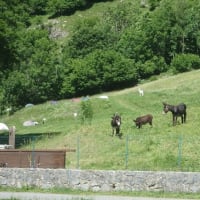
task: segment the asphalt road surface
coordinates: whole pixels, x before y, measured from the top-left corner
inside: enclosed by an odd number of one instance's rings
[[[136,197],[115,196],[107,195],[108,196],[104,195],[79,195],[55,194],[43,193],[17,192],[0,192],[0,200],[9,200],[13,199],[20,200],[184,200],[182,199],[166,198],[162,198]]]

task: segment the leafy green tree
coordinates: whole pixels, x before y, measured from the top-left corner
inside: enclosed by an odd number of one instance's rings
[[[106,0],[52,0],[48,0],[47,7],[47,12],[49,13],[54,17],[65,15],[69,15],[73,14],[76,10],[81,10],[86,9],[91,6],[95,3],[99,2],[106,1]],[[107,0],[107,1],[109,1],[111,0]]]
[[[16,53],[15,43],[18,39],[18,37],[17,32],[22,28],[26,27],[30,25],[29,20],[28,10],[26,4],[22,2],[19,0],[11,0],[9,1],[0,1],[0,10],[1,8],[0,17],[0,46],[1,44],[0,51],[0,69],[3,74],[8,73],[12,68],[12,67],[16,62],[16,57],[15,53]],[[2,77],[0,77],[1,79],[2,81]]]
[[[133,60],[136,62],[144,62],[150,58],[152,57],[152,52],[150,48],[146,48],[148,47],[148,41],[145,33],[142,29],[142,27],[143,26],[139,25],[136,27],[131,27],[125,30],[117,44],[117,51],[118,51],[123,55],[128,58]]]
[[[148,0],[149,7],[150,11],[152,11],[156,9],[156,7],[158,7],[160,2],[162,1],[160,0]]]
[[[13,72],[9,73],[9,77],[4,82],[4,86],[3,84],[4,90],[4,96],[2,100],[5,106],[11,106],[14,111],[18,108],[27,103],[26,100],[26,83],[27,85],[26,77],[21,73],[17,71],[11,71]]]
[[[65,54],[72,58],[83,57],[88,54],[97,49],[115,49],[116,43],[120,39],[121,33],[129,27],[136,22],[140,12],[139,5],[136,6],[135,4],[129,3],[124,2],[124,3],[118,5],[117,7],[109,8],[104,11],[103,18],[92,17],[78,21],[74,29],[74,33],[67,44],[65,45],[66,47],[64,51]]]
[[[6,23],[6,22],[0,19],[0,45],[1,43],[0,52],[0,68],[1,72],[0,75],[1,79],[3,74],[1,74],[2,72],[8,69],[12,66],[12,64],[15,60],[15,56],[14,49],[12,47],[12,43],[13,45],[15,35],[12,31],[12,30]]]
[[[9,104],[16,105],[14,106],[23,105],[29,102],[34,103],[38,103],[43,102],[49,99],[58,99],[59,92],[61,83],[60,74],[60,66],[58,58],[58,53],[57,46],[54,42],[49,39],[47,30],[27,29],[25,35],[23,31],[19,35],[20,40],[16,42],[17,59],[19,64],[15,66],[15,71],[5,80],[6,100]],[[13,76],[16,76],[15,80],[14,80]]]
[[[31,15],[42,15],[46,14],[47,6],[48,1],[46,0],[29,0],[30,12]]]
[[[196,53],[199,51],[199,47],[197,43],[198,39],[199,25],[200,20],[198,12],[200,3],[197,1],[192,2],[188,0],[181,1],[179,0],[174,1],[168,0],[162,0],[159,7],[151,15],[151,22],[147,24],[149,26],[148,31],[147,37],[152,41],[152,45],[154,54],[160,55],[164,57],[167,63],[170,64],[171,60],[176,54],[183,53]]]
[[[96,60],[102,60],[104,61],[102,67],[103,75],[102,79],[103,81],[102,86],[102,90],[107,90],[118,89],[128,87],[133,85],[138,82],[137,81],[137,72],[134,61],[126,58],[117,52],[112,50],[107,50],[109,51],[101,52],[101,53],[96,52]]]
[[[74,33],[67,44],[65,46],[63,52],[66,57],[76,58],[80,57],[80,58],[85,56],[93,51],[97,49],[102,49],[111,48],[115,41],[115,35],[111,35],[113,34],[108,30],[110,30],[108,27],[101,25],[98,18],[97,18],[92,17],[85,20],[82,20],[77,23],[74,30]]]
[[[47,11],[50,13],[52,13],[52,16],[56,16],[67,15],[72,14],[74,11],[83,7],[86,5],[86,1],[84,0],[49,0],[47,6]]]
[[[135,24],[139,18],[140,14],[142,13],[140,7],[139,9],[139,4],[138,4],[134,2],[127,2],[129,3],[124,2],[120,4],[119,5],[118,3],[116,7],[109,7],[104,11],[103,18],[103,23],[107,24],[110,28],[110,31],[114,34],[118,34],[122,33],[125,29]]]
[[[172,2],[171,0],[162,0],[159,6],[154,11],[145,13],[142,17],[138,20],[136,25],[125,30],[117,45],[118,49],[123,55],[133,59],[137,62],[144,63],[149,60],[155,56],[164,58],[166,63],[170,64],[171,60],[176,53],[180,53],[184,52],[191,53],[195,53],[199,52],[199,46],[197,41],[199,41],[199,22],[199,16],[198,12],[199,4],[196,0],[195,3],[191,3],[191,1],[186,0],[182,2],[178,0]],[[193,9],[195,4],[195,10]],[[180,18],[179,15],[180,12]]]
[[[197,21],[195,23],[199,21],[199,19],[194,19],[193,3],[192,5],[191,2],[192,1],[184,0],[177,0],[172,8],[173,8],[176,24],[172,27],[173,33],[176,37],[177,38],[176,45],[178,49],[177,50],[181,53],[183,53],[188,52],[187,47],[190,42],[189,40],[192,39],[190,33],[194,31],[194,28],[192,31],[191,29],[193,22],[193,20]]]
[[[69,92],[75,96],[79,96],[83,95],[94,94],[102,91],[122,88],[133,85],[137,82],[137,70],[132,60],[125,58],[118,53],[112,50],[105,51],[103,50],[97,50],[84,57],[86,58],[72,60],[70,66],[66,66],[66,73],[63,74],[63,83],[61,92],[63,96],[69,96]]]
[[[3,115],[5,113],[6,107],[7,106],[4,100],[6,99],[4,99],[5,93],[4,94],[5,91],[3,87],[0,87],[0,115]]]
[[[163,57],[160,57],[154,56],[152,59],[148,60],[147,61],[143,63],[139,62],[136,63],[137,68],[137,72],[140,78],[144,79],[145,78],[149,78],[150,76],[160,74],[162,72],[168,71],[167,70],[167,64],[165,62]]]
[[[97,89],[102,85],[99,82],[99,78],[95,68],[93,65],[87,64],[87,59],[74,59],[71,63],[71,70],[66,70],[66,73],[63,74],[63,83],[61,91],[61,94],[65,97],[78,96],[92,94],[99,91],[101,89]]]

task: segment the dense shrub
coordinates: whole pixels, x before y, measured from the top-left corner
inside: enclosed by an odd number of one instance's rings
[[[91,102],[89,99],[89,97],[85,97],[83,99],[82,97],[81,106],[80,118],[82,123],[85,123],[87,120],[90,124],[91,123],[93,116],[93,110]]]
[[[175,73],[184,72],[189,71],[193,69],[199,69],[200,67],[200,57],[198,55],[190,54],[177,54],[173,59],[171,63],[171,67],[170,67],[173,71]]]
[[[64,15],[69,15],[73,14],[76,10],[82,10],[87,8],[91,6],[96,2],[101,2],[101,0],[67,0],[48,0],[47,3],[46,9],[48,13],[52,14],[52,18],[53,17]],[[102,0],[104,1],[106,0]]]
[[[160,74],[161,72],[165,72],[167,68],[167,64],[165,63],[164,58],[155,56],[150,60],[148,60],[144,63],[137,62],[139,63],[137,63],[137,67],[138,75],[142,78],[148,78],[153,75]]]
[[[117,89],[126,87],[134,85],[137,81],[138,77],[137,76],[137,71],[133,61],[124,57],[120,54],[116,52],[111,50],[107,51],[101,50],[96,50],[82,59],[74,59],[69,62],[65,62],[65,71],[63,74],[63,83],[61,91],[61,95],[65,98],[71,96],[77,96],[89,94],[93,94],[101,92],[107,90]]]

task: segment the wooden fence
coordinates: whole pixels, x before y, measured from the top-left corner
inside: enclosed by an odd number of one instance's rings
[[[65,168],[66,158],[66,152],[73,151],[73,152],[76,150],[35,150],[33,151],[29,150],[9,149],[3,149],[5,150],[0,150],[0,167],[7,167],[14,168],[12,167],[19,168]]]

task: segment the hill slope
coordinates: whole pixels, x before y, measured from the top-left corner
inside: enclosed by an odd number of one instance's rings
[[[83,125],[78,117],[74,118],[73,113],[77,112],[79,117],[81,99],[56,101],[52,101],[22,109],[11,116],[2,116],[0,122],[4,122],[9,126],[15,125],[17,129],[16,133],[16,137],[31,136],[31,140],[22,141],[19,147],[31,149],[36,148],[42,149],[63,148],[76,148],[78,152],[67,154],[67,159],[66,168],[73,168],[79,167],[83,169],[114,169],[149,170],[187,170],[195,171],[200,170],[199,164],[200,160],[199,156],[199,144],[200,101],[199,97],[200,89],[200,70],[172,76],[164,76],[155,81],[144,83],[136,87],[126,89],[121,91],[117,91],[91,96],[90,100],[92,104],[94,115],[91,124],[86,121]],[[172,118],[171,113],[164,115],[162,113],[162,102],[166,102],[172,104],[176,104],[183,102],[187,104],[187,123],[182,125],[172,126]],[[117,137],[112,137],[110,123],[111,117],[116,111],[122,115],[122,130],[123,136],[121,140]],[[140,130],[135,127],[133,120],[135,117],[149,113],[154,116],[152,129],[149,125],[143,126]],[[32,120],[37,121],[41,124],[31,127],[25,127],[22,125],[25,120]],[[144,89],[144,96],[140,97],[137,91],[138,87]],[[106,100],[98,98],[101,95],[106,95],[110,98]],[[46,118],[46,122],[42,124],[42,118]],[[2,135],[8,133],[0,133]]]

